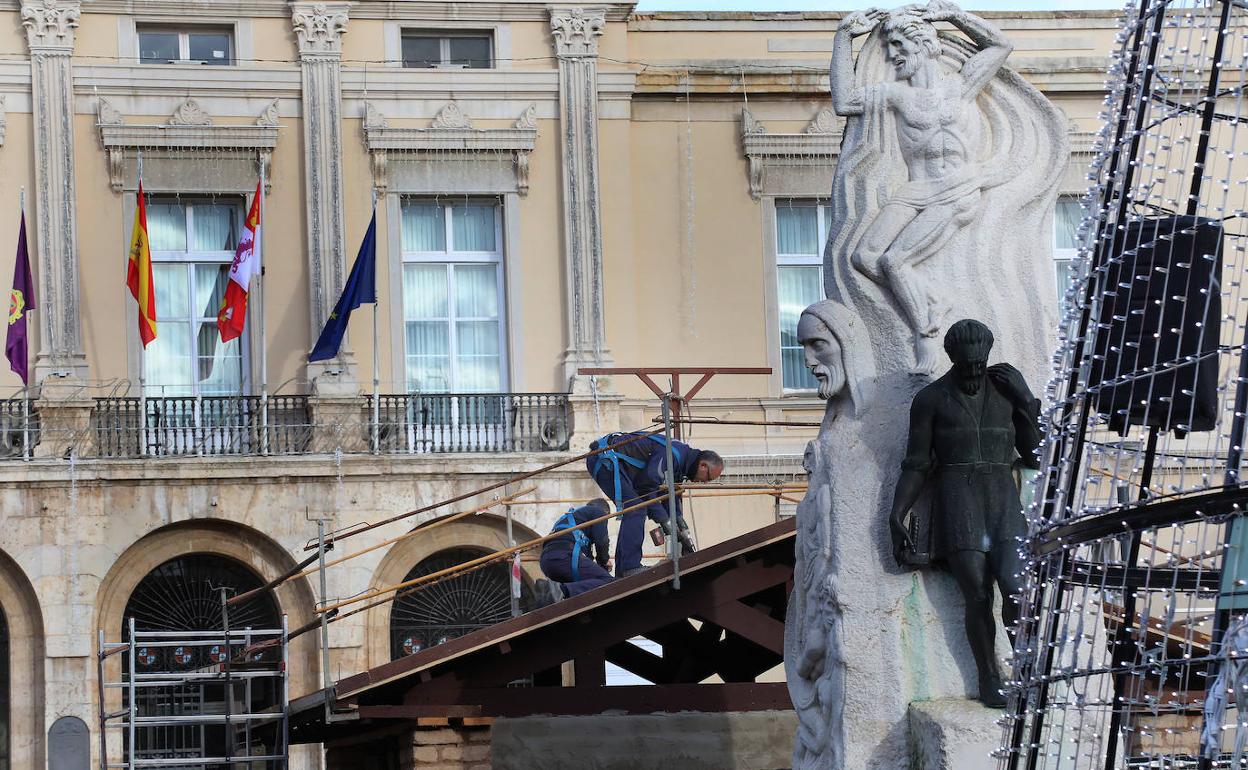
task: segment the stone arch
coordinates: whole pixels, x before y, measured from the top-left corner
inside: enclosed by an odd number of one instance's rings
[[[400,583],[411,569],[425,559],[447,549],[469,547],[492,552],[508,547],[506,519],[498,515],[483,513],[431,529],[427,534],[410,537],[393,545],[379,563],[371,578],[370,589],[382,588]],[[386,602],[368,610],[365,614],[366,664],[363,668],[372,668],[390,661],[390,628],[391,602]],[[522,543],[540,536],[533,530],[513,520],[514,541]],[[535,560],[527,560],[522,563],[528,579],[535,580],[541,577],[540,569]],[[420,525],[425,528],[438,519]]]
[[[103,630],[107,639],[115,642],[123,625],[125,608],[134,589],[150,572],[174,557],[192,554],[207,554],[221,556],[243,565],[265,581],[272,580],[294,567],[297,562],[282,546],[261,532],[241,524],[216,519],[200,519],[168,525],[145,535],[125,550],[112,566],[102,582],[97,596],[95,628]],[[291,642],[289,653],[289,682],[291,698],[320,689],[318,649],[313,635],[307,634]],[[274,595],[280,611],[288,616],[288,628],[294,629],[310,621],[314,615],[315,600],[311,587],[304,578],[289,581],[276,589]],[[121,694],[115,690],[109,693],[109,710],[120,708]],[[115,682],[121,673],[119,660],[105,673],[108,679]]]
[[[15,561],[0,550],[0,609],[4,614],[8,629],[9,701],[9,750],[11,767],[43,767],[45,763],[45,735],[44,720],[45,698],[44,671],[45,652],[43,622],[40,605],[33,586]],[[14,697],[13,693],[22,693],[21,697]]]

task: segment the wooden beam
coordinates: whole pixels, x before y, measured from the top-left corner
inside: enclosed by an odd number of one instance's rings
[[[598,687],[605,686],[605,657],[602,651],[593,651],[577,656],[574,660],[574,674],[577,687]]]
[[[374,719],[410,719],[432,709],[447,709],[464,702],[479,703],[485,714],[498,717],[523,716],[534,714],[571,715],[591,715],[609,711],[630,714],[673,713],[684,711],[719,713],[731,711],[787,710],[792,708],[786,683],[730,683],[726,684],[691,684],[591,687],[545,687],[466,689],[455,694],[454,699],[428,694],[438,700],[420,704],[376,705],[361,708],[361,715]]]
[[[784,656],[784,624],[769,615],[739,601],[731,601],[717,606],[701,613],[700,617],[737,634],[771,651]]]

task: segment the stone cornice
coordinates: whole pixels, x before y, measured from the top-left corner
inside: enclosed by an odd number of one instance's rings
[[[527,194],[529,187],[529,155],[537,144],[536,107],[530,106],[516,120],[510,129],[476,129],[456,102],[451,101],[441,109],[428,128],[393,128],[374,105],[366,102],[364,112],[364,140],[373,162],[374,185],[382,194],[389,188],[389,163],[392,153],[408,153],[416,160],[422,153],[451,152],[492,157],[507,153],[515,169],[517,190],[522,195]]]
[[[259,161],[267,168],[279,136],[279,127],[275,121],[275,103],[270,103],[252,125],[216,125],[198,103],[190,99],[180,105],[165,125],[126,124],[120,112],[103,97],[97,102],[97,122],[101,143],[108,156],[111,188],[117,193],[123,189],[125,174],[125,151],[129,150],[176,154],[182,151],[203,149],[232,150],[256,153]]]
[[[758,201],[763,195],[765,169],[770,165],[783,166],[798,164],[813,165],[830,165],[839,153],[842,135],[839,129],[841,122],[826,106],[815,114],[802,133],[770,133],[762,123],[755,118],[748,108],[741,108],[741,131],[743,151],[748,163],[749,191],[752,198]]]
[[[350,9],[350,18],[395,21],[432,22],[453,21],[476,22],[547,22],[551,6],[570,6],[584,5],[583,0],[479,0],[451,2],[446,0],[389,0],[385,2],[356,2]],[[102,14],[184,17],[209,13],[223,16],[265,18],[288,18],[291,12],[289,0],[91,0],[82,12]],[[603,2],[594,4],[605,8],[608,22],[622,22],[630,18],[636,2],[631,0],[626,2]],[[19,8],[19,0],[0,0],[0,11]]]
[[[341,55],[343,35],[347,30],[348,12],[351,4],[346,2],[293,2],[290,4],[292,25],[298,40],[298,49],[301,57],[327,56],[336,57]]]
[[[598,57],[598,38],[603,35],[606,21],[606,11],[602,8],[575,8],[554,8],[550,10],[550,29],[556,44],[556,53],[561,58],[569,58]]]
[[[28,46],[31,52],[48,53],[72,53],[75,42],[75,32],[81,12],[81,0],[21,0],[21,19],[27,35]]]

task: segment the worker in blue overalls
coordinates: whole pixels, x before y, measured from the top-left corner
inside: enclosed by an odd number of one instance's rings
[[[604,517],[610,513],[608,502],[598,497],[583,506],[569,511],[560,518],[552,529],[552,533],[570,529],[565,535],[544,542],[540,562],[541,571],[550,580],[538,580],[535,592],[539,608],[563,599],[572,597],[612,581],[610,572],[609,539],[606,519],[577,530],[571,528]]]
[[[632,433],[612,433],[590,444],[591,451],[610,446],[607,451],[587,458],[587,468],[598,485],[613,501],[618,511],[652,499],[654,504],[623,514],[617,540],[615,565],[617,578],[641,570],[642,548],[646,518],[653,520],[666,530],[668,536],[674,536],[668,521],[667,496],[661,489],[666,483],[666,441],[663,436]],[[719,454],[710,450],[699,450],[678,441],[671,441],[674,483],[714,481],[722,472],[725,463]],[[695,548],[681,511],[681,501],[678,495],[675,502],[678,528],[676,534],[684,551],[691,552]]]

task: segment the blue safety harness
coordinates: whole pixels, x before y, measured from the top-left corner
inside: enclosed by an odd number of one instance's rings
[[[571,571],[573,582],[579,581],[579,560],[581,552],[589,548],[590,540],[582,529],[574,529],[571,533],[574,539],[574,543],[571,561]],[[569,529],[578,526],[573,514],[575,509],[571,509],[554,524],[553,532]]]
[[[605,463],[611,463],[614,479],[614,500],[617,510],[623,509],[622,492],[620,474],[620,461],[638,469],[645,468],[646,462],[618,452],[613,449],[609,449],[597,456],[593,471],[593,475],[597,478],[598,472]],[[650,434],[647,438],[666,448],[668,443],[665,437],[655,434]],[[678,448],[673,444],[671,447],[674,461],[680,463],[681,457]],[[611,444],[611,438],[622,434],[612,434],[604,438],[607,445]],[[599,449],[600,438],[591,444],[591,450]]]

